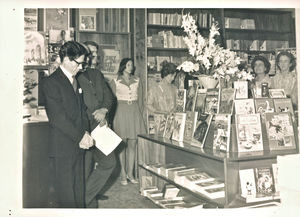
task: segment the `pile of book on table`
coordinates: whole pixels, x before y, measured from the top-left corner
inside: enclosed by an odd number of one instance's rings
[[[202,171],[198,168],[187,166],[180,164],[169,164],[163,165],[159,164],[147,165],[144,164],[144,167],[154,172],[159,175],[171,180],[177,184],[184,187],[189,190],[198,193],[205,196],[210,199],[225,198],[225,186],[224,181],[221,180],[212,176],[206,172]]]
[[[237,152],[250,152],[263,151],[265,146],[271,150],[296,149],[296,144],[294,128],[295,120],[293,107],[291,99],[286,96],[283,89],[269,89],[267,96],[262,97],[261,90],[256,89],[251,91],[254,98],[248,98],[248,83],[245,81],[238,81],[233,83],[235,88],[209,89],[199,89],[197,81],[192,80],[188,89],[177,89],[176,109],[176,113],[166,114],[160,114],[158,113],[148,114],[148,133],[169,139],[181,142],[202,148],[206,148],[206,145],[211,146],[215,150],[229,152],[232,147],[230,147],[231,141],[236,141],[237,147]],[[266,130],[265,134],[261,133]],[[235,134],[231,134],[234,130]]]

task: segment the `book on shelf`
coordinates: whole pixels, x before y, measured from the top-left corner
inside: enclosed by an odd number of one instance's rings
[[[248,98],[248,82],[246,81],[235,81],[234,83],[234,87],[236,90],[235,95],[235,99],[244,99]]]
[[[214,188],[206,189],[200,192],[201,193],[210,198],[210,199],[214,199],[223,198],[225,197],[225,187],[216,187],[218,188]]]
[[[261,125],[260,114],[253,114],[241,115],[237,114],[236,117],[236,132],[237,140],[238,152],[246,152],[259,151],[263,151],[263,145],[262,134]]]
[[[241,22],[241,29],[255,29],[255,20],[253,19],[242,19]]]
[[[157,174],[161,174],[161,171],[162,167],[166,166],[159,163],[154,164],[148,165],[148,167],[145,167],[152,171],[156,172]]]
[[[238,101],[238,99],[234,101],[235,109],[235,114],[254,114],[255,112],[254,100],[252,99],[239,99]]]
[[[206,137],[211,123],[212,117],[212,115],[210,114],[200,114],[198,119],[197,122],[195,130],[193,136],[192,140],[191,145],[197,146],[203,148],[205,143]]]
[[[157,191],[158,189],[158,187],[156,186],[148,186],[148,187],[141,189],[141,194],[142,196],[146,196],[151,192]]]
[[[276,99],[276,98],[272,100],[274,100],[275,112],[281,113],[282,112],[290,112],[293,116],[294,112],[292,102],[290,98],[282,98]]]
[[[182,185],[184,184],[184,178],[186,175],[190,175],[195,173],[196,169],[197,168],[191,167],[189,167],[180,171],[175,171],[177,172],[173,173],[171,178],[173,178],[174,182],[175,182]]]
[[[185,168],[186,168],[186,166],[181,164],[175,164],[171,163],[166,165],[165,165],[161,167],[161,175],[166,176],[164,177],[169,177],[169,173],[174,170],[181,170]]]
[[[197,111],[198,113],[199,114],[204,113],[205,103],[206,96],[207,90],[208,89],[197,89],[197,95],[195,100],[194,103],[193,108],[194,106],[194,111]]]
[[[252,167],[251,169],[247,169],[239,170],[239,178],[240,182],[241,196],[244,198],[248,198],[248,199],[257,197],[256,196],[256,184],[254,176],[254,171]]]
[[[168,199],[160,201],[159,204],[160,205],[165,208],[172,208],[176,205],[184,204],[185,202],[183,200],[177,199],[171,198],[173,199]]]
[[[163,197],[166,199],[174,198],[177,197],[178,193],[179,193],[180,189],[175,186],[171,184],[166,184],[163,189]]]
[[[150,176],[143,175],[142,177],[141,175],[141,179],[140,188],[143,189],[144,189],[150,186],[153,186],[153,178],[154,177]]]
[[[186,89],[177,89],[176,98],[175,111],[178,112],[185,112],[186,96]]]
[[[163,196],[163,192],[159,191],[161,190],[155,190],[157,191],[153,191],[147,192],[146,196],[153,198],[154,197],[162,197]]]
[[[148,134],[153,135],[156,133],[155,125],[154,114],[148,114]]]
[[[292,120],[291,115],[290,113],[266,113],[265,115],[266,127],[269,145],[270,150],[277,150],[292,149],[296,147],[295,136]]]
[[[225,28],[231,28],[240,29],[241,27],[241,20],[242,19],[238,18],[225,17]]]
[[[193,135],[196,127],[197,122],[198,112],[187,111],[186,114],[186,118],[184,130],[183,140],[187,142],[191,142],[192,140]]]
[[[208,182],[215,180],[215,178],[211,176],[207,173],[202,171],[196,170],[195,170],[193,174],[189,174],[184,177],[184,180],[183,185],[192,190],[195,188],[195,184],[199,183]]]
[[[259,41],[260,40],[253,40],[251,43],[250,48],[249,46],[249,50],[254,51],[258,51],[260,46]]]
[[[207,89],[205,101],[205,105],[204,112],[210,114],[217,114],[219,111],[220,93],[220,89],[216,88],[214,89]]]
[[[175,113],[174,116],[174,122],[173,127],[174,125],[172,136],[172,140],[179,141],[183,141],[184,133],[185,123],[186,117],[186,113]]]
[[[255,100],[254,98],[255,105],[255,109],[256,113],[258,113],[262,114],[267,113],[274,112],[275,110],[273,99],[267,98],[256,98]]]
[[[152,46],[150,47],[157,48],[164,48],[164,40],[163,36],[157,34],[153,34],[152,36],[152,40],[151,40],[152,42]]]
[[[269,89],[269,94],[270,98],[286,98],[286,95],[284,89]]]
[[[165,126],[167,121],[167,114],[154,113],[154,120],[156,124],[156,133],[157,135],[162,137],[164,133]]]
[[[157,66],[156,57],[154,56],[148,56],[147,59],[147,69],[148,73],[157,72]]]
[[[168,115],[167,118],[167,119],[164,131],[163,137],[168,138],[166,139],[171,139],[174,127],[174,120],[175,116],[173,112],[172,114]]]
[[[188,80],[188,87],[186,96],[186,100],[185,111],[195,111],[195,103],[197,95],[198,85],[198,84],[197,80]]]
[[[196,183],[196,186],[205,190],[209,189],[220,188],[225,187],[225,185],[223,181],[216,179],[215,180],[207,182]]]
[[[213,130],[214,134],[213,139],[213,149],[219,150],[222,151],[229,152],[230,136],[231,119],[231,115],[229,114],[216,114],[214,117],[214,126]]]
[[[274,184],[275,192],[279,195],[278,179],[278,166],[275,162],[273,165],[272,163],[272,169],[274,180]]]
[[[232,114],[233,112],[233,108],[235,93],[235,89],[233,88],[222,88],[220,94],[220,99],[219,114]]]
[[[273,174],[272,167],[260,167],[258,168],[254,168],[255,179],[256,185],[256,197],[258,197],[273,196],[275,193],[274,176]]]

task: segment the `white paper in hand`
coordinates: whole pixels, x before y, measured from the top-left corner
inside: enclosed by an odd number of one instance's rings
[[[106,156],[110,154],[120,143],[122,140],[115,132],[105,125],[101,127],[99,125],[92,131],[91,135],[94,140],[95,140],[96,144],[95,144],[97,148],[103,152]]]

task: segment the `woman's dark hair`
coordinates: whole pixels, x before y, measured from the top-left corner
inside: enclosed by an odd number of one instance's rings
[[[126,64],[130,61],[132,61],[133,65],[132,75],[134,75],[135,70],[134,61],[130,58],[123,58],[120,63],[118,73],[119,75],[123,75],[123,73],[126,68]]]
[[[73,41],[69,41],[65,43],[64,43],[61,47],[59,51],[59,56],[62,63],[65,57],[69,57],[70,60],[72,60],[76,59],[81,56],[87,54],[87,52],[84,46],[77,42]]]
[[[296,60],[294,56],[294,55],[289,52],[285,51],[283,51],[279,53],[276,58],[276,66],[281,70],[279,65],[279,61],[281,56],[287,56],[290,60],[291,65],[289,69],[289,72],[293,71],[295,69],[296,65]]]
[[[256,74],[255,69],[254,71],[254,66],[256,61],[261,61],[263,62],[266,69],[264,73],[267,74],[269,73],[271,65],[270,63],[265,57],[261,56],[255,56],[251,63],[251,67],[254,73]]]
[[[177,68],[175,64],[167,61],[166,60],[162,62],[161,65],[162,66],[161,73],[161,78],[163,78],[170,74],[175,74],[176,72],[176,68]]]

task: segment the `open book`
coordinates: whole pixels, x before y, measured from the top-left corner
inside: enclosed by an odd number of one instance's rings
[[[96,143],[95,146],[107,156],[108,155],[119,145],[122,140],[115,132],[105,125],[101,127],[99,125],[92,131],[91,135],[93,139],[94,139]]]

